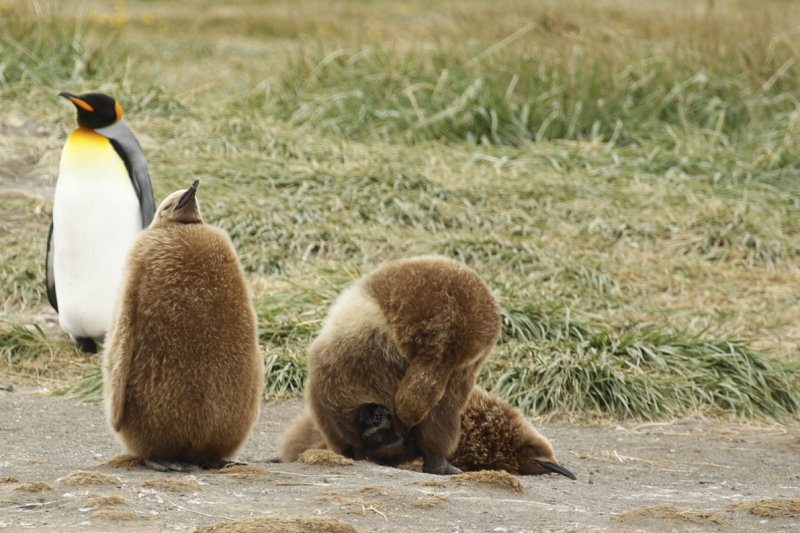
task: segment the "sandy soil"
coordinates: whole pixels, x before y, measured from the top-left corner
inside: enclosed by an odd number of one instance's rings
[[[42,395],[33,390],[0,391],[0,531],[180,531],[236,521],[234,531],[399,531],[452,532],[593,531],[800,531],[800,429],[732,425],[718,421],[694,419],[665,424],[586,426],[547,424],[538,427],[552,440],[559,460],[579,476],[576,482],[560,476],[520,477],[521,485],[499,475],[492,484],[480,477],[461,479],[434,476],[407,469],[394,469],[361,462],[347,464],[269,463],[276,456],[280,432],[303,406],[300,401],[265,402],[255,428],[239,455],[249,466],[230,468],[228,472],[196,470],[188,473],[159,473],[139,467],[127,468],[105,464],[123,451],[105,425],[102,405]]]

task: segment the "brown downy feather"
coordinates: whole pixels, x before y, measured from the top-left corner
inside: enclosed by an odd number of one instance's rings
[[[460,412],[474,384],[476,374],[499,336],[500,311],[490,290],[472,270],[454,261],[441,257],[425,256],[398,261],[377,269],[343,292],[332,307],[320,333],[309,349],[307,396],[313,419],[329,447],[335,452],[357,458],[365,456],[356,424],[359,408],[364,404],[386,405],[395,416],[398,429],[414,427],[415,443],[424,459],[426,471],[443,473],[449,470],[445,457],[454,450],[458,440]],[[381,458],[381,462],[391,463],[391,458]]]
[[[162,202],[150,227],[141,233],[130,250],[103,358],[106,410],[110,424],[129,453],[143,458],[193,462],[213,462],[231,458],[246,438],[257,415],[262,386],[263,362],[259,352],[256,335],[256,317],[238,258],[227,234],[203,223],[194,195],[196,183],[191,190],[175,192]]]
[[[554,455],[553,448],[547,439],[539,433],[520,411],[498,397],[475,386],[461,415],[461,435],[457,448],[449,458],[453,465],[466,471],[485,470],[504,470],[510,473],[527,475],[551,473],[558,473],[574,478],[569,471],[560,466]]]
[[[574,475],[556,460],[551,444],[525,418],[520,411],[494,395],[488,393],[475,386],[460,416],[461,424],[461,433],[457,448],[448,458],[452,465],[465,471],[502,470],[515,474],[530,475],[550,473],[558,473],[574,479]],[[287,462],[295,461],[303,451],[317,446],[322,438],[307,409],[295,419],[290,430],[285,433],[281,460]],[[393,442],[399,435],[383,435],[386,441]],[[384,420],[372,419],[373,425],[381,425]],[[362,425],[358,430],[363,431],[371,429]],[[379,448],[379,443],[373,442],[371,446]]]

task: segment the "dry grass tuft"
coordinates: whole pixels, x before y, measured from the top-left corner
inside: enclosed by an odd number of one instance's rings
[[[612,517],[611,520],[621,522],[631,519],[644,518],[656,518],[668,520],[675,520],[700,524],[709,524],[728,525],[727,521],[717,518],[711,511],[703,511],[679,510],[673,506],[667,504],[629,510]]]
[[[358,533],[357,529],[351,525],[331,518],[290,517],[282,518],[266,517],[250,517],[232,522],[224,522],[198,529],[194,533]]]
[[[129,470],[134,468],[142,464],[143,462],[142,458],[130,455],[124,454],[112,458],[107,461],[105,465],[118,468],[124,468]]]
[[[105,495],[94,493],[88,495],[83,507],[112,507],[118,505],[129,505],[125,498],[114,495]]]
[[[354,461],[329,450],[312,449],[304,452],[298,459],[299,462],[312,465],[331,466],[350,466],[354,464]]]
[[[143,487],[153,488],[159,490],[174,492],[185,492],[203,490],[198,482],[191,480],[179,479],[167,477],[160,477],[142,483]]]
[[[468,472],[452,476],[453,480],[492,486],[492,487],[510,490],[516,493],[524,493],[524,487],[518,478],[503,470],[497,471],[487,470],[482,471]]]
[[[2,477],[4,478],[0,478],[0,483],[16,483],[20,480],[14,477]]]
[[[423,486],[428,487],[435,487],[442,488],[446,487],[446,483],[445,482],[438,479],[432,479],[434,480],[429,480],[419,483]]]
[[[321,495],[312,499],[316,501],[333,501],[338,504],[340,510],[348,514],[358,514],[366,516],[369,511],[383,517],[394,515],[386,510],[385,506],[381,502],[372,500],[372,501],[356,497],[344,496],[334,491],[327,491]]]
[[[102,519],[126,521],[141,520],[151,520],[150,516],[128,511],[113,507],[105,508],[94,511],[89,515],[89,518],[96,519]]]
[[[221,474],[225,474],[231,477],[241,479],[254,479],[252,478],[265,479],[268,477],[268,472],[263,468],[251,465],[230,465],[218,470],[217,473]]]
[[[444,494],[434,494],[419,499],[418,501],[414,503],[414,507],[424,509],[428,509],[437,506],[442,505],[448,501],[448,496]]]
[[[53,490],[52,486],[44,482],[40,481],[35,481],[33,482],[24,483],[14,488],[15,491],[20,492],[27,492],[31,493],[42,492],[46,491]]]
[[[59,480],[63,483],[70,485],[102,485],[121,484],[121,480],[115,476],[98,472],[74,472]]]
[[[774,498],[770,499],[762,499],[754,501],[744,501],[733,504],[728,508],[734,511],[743,511],[756,516],[767,518],[774,518],[778,516],[795,517],[800,516],[800,500],[784,498]]]

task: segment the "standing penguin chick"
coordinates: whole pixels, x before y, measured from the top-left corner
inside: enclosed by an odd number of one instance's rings
[[[180,469],[186,462],[214,466],[231,457],[245,440],[256,417],[262,388],[263,362],[258,349],[256,333],[256,317],[237,256],[226,233],[203,223],[195,196],[198,180],[190,189],[173,193],[162,202],[151,225],[134,242],[126,264],[125,275],[115,310],[103,361],[106,415],[111,426],[131,454],[147,459],[150,466],[157,469]]]
[[[474,384],[477,373],[497,339],[500,329],[500,311],[490,290],[475,272],[463,265],[442,257],[424,256],[399,261],[382,267],[364,277],[342,293],[330,310],[320,333],[309,349],[307,392],[308,403],[314,422],[332,451],[359,459],[368,457],[357,429],[359,410],[364,404],[384,405],[395,415],[393,423],[399,434],[412,429],[414,444],[423,458],[423,471],[443,474],[459,472],[446,461],[446,456],[454,450],[459,436],[459,414]],[[379,457],[379,462],[391,464],[391,458]]]
[[[49,229],[46,258],[46,282],[48,299],[59,315],[60,326],[75,340],[85,353],[95,353],[108,328],[127,252],[136,235],[151,222],[155,210],[152,190],[145,158],[135,137],[122,118],[122,108],[112,97],[97,93],[77,95],[61,91],[60,96],[67,98],[76,106],[78,127],[70,134],[62,151],[58,178],[55,189],[52,221]]]
[[[449,458],[452,464],[466,471],[485,470],[505,470],[510,473],[526,475],[557,473],[575,480],[575,475],[567,469],[559,464],[555,458],[553,449],[549,441],[536,430],[518,410],[495,395],[490,394],[475,386],[461,415],[461,435],[457,448]]]

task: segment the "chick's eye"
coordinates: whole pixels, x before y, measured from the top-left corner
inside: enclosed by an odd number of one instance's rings
[[[174,204],[172,203],[165,205],[165,209],[170,209],[172,208]]]

